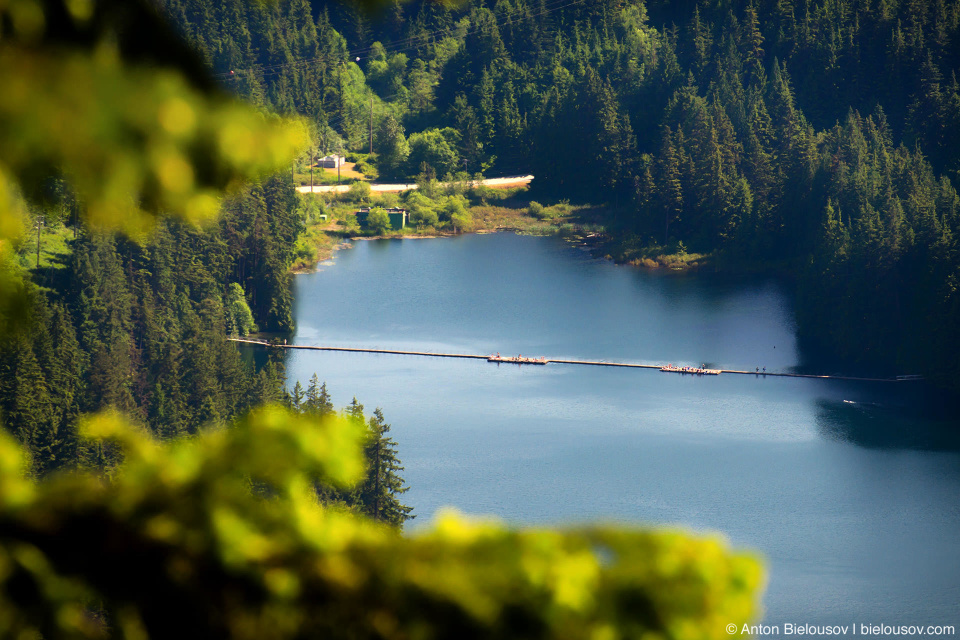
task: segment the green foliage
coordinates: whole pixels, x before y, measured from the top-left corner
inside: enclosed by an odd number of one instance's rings
[[[355,170],[363,174],[366,180],[374,181],[379,177],[379,173],[373,164],[370,164],[370,160],[375,156],[371,156],[357,162],[355,166]]]
[[[472,231],[474,225],[472,215],[467,211],[458,212],[453,213],[450,217],[450,224],[456,232],[467,232]]]
[[[374,207],[369,212],[366,223],[367,228],[373,233],[377,235],[382,235],[391,229],[389,217],[386,211],[379,207]]]
[[[370,200],[372,191],[368,182],[354,182],[349,188],[345,196],[345,200],[355,203],[362,203]]]
[[[298,198],[297,213],[306,225],[308,224],[320,222],[320,215],[330,215],[323,201],[315,195],[309,194],[298,194]]]
[[[348,506],[376,521],[402,527],[404,522],[415,517],[411,515],[412,507],[403,505],[398,497],[408,490],[399,472],[403,470],[397,452],[396,442],[387,435],[390,429],[380,408],[375,409],[373,416],[366,420],[363,406],[354,398],[342,415],[365,433],[364,452],[367,468],[362,481],[349,492],[337,492],[328,488],[321,488],[321,496],[325,503],[338,502]],[[326,391],[325,385],[320,388],[319,394],[313,392],[321,411],[327,414],[333,410],[328,398],[324,399]],[[311,380],[311,387],[316,389],[316,380]]]
[[[433,171],[436,176],[454,172],[458,169],[459,159],[456,149],[459,137],[459,133],[449,127],[444,129],[432,129],[411,134],[408,140],[409,148],[409,154],[407,160],[409,174],[416,174],[428,168]]]
[[[433,208],[423,206],[419,206],[410,212],[410,220],[412,224],[416,225],[418,229],[429,228],[436,228],[439,224],[439,218],[436,212]]]
[[[291,326],[290,268],[305,222],[287,171],[219,201],[227,187],[288,162],[305,139],[304,127],[226,100],[145,2],[0,0],[0,261],[0,333],[0,413],[11,436],[0,432],[0,636],[169,638],[178,634],[230,638],[515,636],[568,637],[726,637],[724,625],[754,618],[761,573],[755,559],[728,553],[718,541],[626,530],[519,531],[445,515],[433,528],[413,537],[320,502],[326,495],[356,494],[360,508],[382,521],[400,524],[410,513],[396,498],[404,489],[388,425],[379,411],[367,422],[356,401],[347,418],[335,418],[325,386],[295,387],[291,402],[301,415],[266,407],[231,425],[252,404],[282,400],[283,365],[273,357],[253,376],[240,363],[237,350],[223,339],[226,328],[288,330]],[[345,43],[325,15],[314,23],[308,2],[243,5],[171,0],[166,6],[195,37],[206,60],[231,76],[231,88],[281,113],[307,112],[325,135],[334,115],[348,146],[360,147],[367,96],[360,66],[345,60]],[[23,232],[24,204],[48,205],[44,184],[67,177],[87,223],[130,232],[153,231],[136,239],[78,227],[69,267],[48,292],[31,292],[16,267],[13,239]],[[524,123],[514,87],[495,98],[492,76],[483,68],[485,92],[476,113],[477,130],[500,141],[515,140]],[[419,152],[445,174],[456,169],[462,133],[446,127],[424,138]],[[417,59],[409,70],[411,112],[430,117],[438,70]],[[475,14],[477,50],[491,62],[505,51],[492,11]],[[314,60],[308,68],[267,79],[243,65],[258,54],[281,70],[283,60]],[[453,196],[435,205],[457,229],[470,225],[464,201]],[[389,84],[405,74],[403,59],[391,56],[381,76]],[[435,60],[454,60],[458,45],[449,37],[435,47]],[[154,216],[168,213],[191,223],[209,219],[219,210],[221,221],[204,229]],[[18,333],[9,332],[18,314],[32,309],[35,321]],[[108,407],[123,411],[102,413],[77,426],[79,413]],[[229,21],[213,17],[217,9],[232,13]]]
[[[390,178],[398,177],[403,174],[410,149],[404,134],[404,127],[391,115],[386,115],[380,122],[375,134],[375,145],[377,153],[378,165],[381,175]]]
[[[70,242],[74,234],[73,230],[61,224],[48,224],[44,216],[39,216],[40,227],[37,231],[35,219],[34,227],[29,234],[22,236],[19,249],[20,265],[27,269],[61,269],[67,262],[71,251]]]
[[[461,195],[454,195],[440,199],[441,209],[441,218],[445,220],[450,220],[457,216],[461,216],[469,215],[467,208],[469,203],[465,197]]]
[[[218,192],[237,181],[254,177],[283,163],[305,141],[305,130],[299,122],[284,122],[223,98],[177,71],[173,65],[122,64],[117,61],[129,43],[109,16],[114,5],[127,19],[138,11],[152,16],[152,11],[138,3],[61,3],[56,0],[25,0],[0,6],[0,17],[14,28],[4,34],[5,48],[0,58],[0,142],[5,180],[16,181],[30,200],[42,201],[38,177],[65,175],[84,205],[83,210],[89,222],[139,232],[150,226],[154,214],[163,209],[192,221],[210,220],[216,213]],[[92,39],[67,39],[61,20]],[[3,218],[13,214],[0,197]],[[44,42],[50,49],[37,49],[36,42]],[[154,19],[154,29],[166,29]],[[54,54],[52,45],[64,47]]]
[[[459,194],[446,196],[442,195],[435,186],[431,189],[419,189],[408,192],[405,196],[405,203],[410,213],[410,221],[420,229],[431,227],[437,228],[446,227],[458,232],[471,231],[474,225],[472,216],[468,208],[470,203],[465,196]],[[433,192],[433,197],[428,196],[427,192]]]
[[[405,203],[410,213],[410,222],[415,225],[420,229],[427,227],[437,227],[439,223],[439,219],[436,209],[436,203],[424,194],[422,190],[418,189],[407,193],[405,199]]]
[[[394,529],[318,504],[311,487],[316,480],[345,488],[363,477],[363,426],[348,419],[315,419],[266,408],[230,428],[207,431],[191,439],[159,444],[111,413],[88,420],[83,434],[121,450],[123,461],[108,477],[85,473],[60,476],[40,485],[22,477],[27,458],[9,436],[0,435],[0,558],[4,570],[0,582],[0,627],[4,636],[103,637],[106,622],[122,637],[172,637],[188,626],[192,635],[207,637],[274,639],[301,637],[360,638],[440,637],[607,637],[726,638],[726,624],[741,625],[756,618],[755,594],[763,578],[756,560],[727,551],[722,541],[669,532],[653,533],[628,529],[584,528],[565,531],[512,530],[493,522],[469,521],[448,511],[419,533],[399,537]]]
[[[30,312],[30,322],[0,344],[0,414],[5,428],[16,435],[31,452],[37,475],[82,464],[104,465],[106,458],[77,444],[76,425],[80,413],[115,406],[138,416],[145,427],[162,438],[193,432],[202,424],[228,420],[265,399],[279,397],[283,377],[277,369],[256,377],[244,366],[235,346],[225,341],[226,333],[245,333],[259,326],[289,327],[292,302],[288,272],[300,226],[288,183],[276,178],[254,186],[225,202],[219,227],[204,229],[165,220],[158,221],[152,237],[136,242],[110,234],[80,230],[64,258],[66,269],[42,272],[45,288],[24,286],[25,303],[20,313]]]
[[[5,43],[0,58],[0,180],[0,329],[9,328],[23,319],[25,290],[12,259],[12,244],[24,231],[24,198],[38,208],[50,204],[49,184],[65,177],[75,197],[83,203],[79,211],[88,224],[138,233],[152,228],[160,211],[195,223],[213,220],[219,208],[219,197],[225,190],[283,164],[306,142],[306,128],[300,120],[284,121],[227,98],[212,88],[198,61],[157,16],[152,6],[139,1],[93,0],[89,2],[62,2],[58,0],[22,0],[0,3],[0,38]]]
[[[235,335],[244,336],[258,331],[241,285],[235,282],[230,284],[227,291],[226,305],[228,316],[228,333]]]
[[[377,194],[372,201],[377,206],[385,208],[395,208],[399,206],[400,202],[400,198],[397,193],[385,192]]]
[[[299,212],[297,195],[289,176],[286,172],[254,185],[223,202],[220,226],[220,241],[226,243],[233,270],[229,277],[240,283],[247,294],[255,320],[263,331],[289,331],[293,328],[291,278],[289,270],[294,261],[297,240],[305,227]],[[217,245],[219,240],[210,238]]]

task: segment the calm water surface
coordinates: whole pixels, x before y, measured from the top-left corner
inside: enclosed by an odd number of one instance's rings
[[[417,513],[414,528],[447,504],[471,514],[493,514],[518,525],[603,520],[676,525],[698,531],[722,531],[737,546],[758,549],[768,560],[770,583],[764,600],[767,624],[954,624],[960,627],[960,427],[941,401],[915,384],[865,383],[727,375],[696,378],[654,371],[559,365],[516,367],[468,360],[296,351],[289,355],[288,376],[305,382],[316,371],[341,407],[355,395],[370,410],[381,405],[397,441],[410,491],[404,497]],[[653,273],[612,265],[555,239],[496,234],[449,239],[359,242],[313,273],[296,277],[296,343],[611,360],[787,371],[802,367],[789,296],[772,280]]]

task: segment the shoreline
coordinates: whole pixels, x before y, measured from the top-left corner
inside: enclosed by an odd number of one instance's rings
[[[479,229],[467,232],[436,232],[428,234],[408,234],[365,236],[351,236],[340,241],[327,248],[318,251],[316,262],[310,267],[299,267],[290,269],[290,274],[297,275],[315,273],[319,264],[333,258],[338,250],[352,248],[354,242],[361,241],[384,240],[414,240],[447,238],[470,234],[485,235],[503,232],[523,233],[523,229],[508,227],[499,227],[492,229]]]
[[[566,242],[587,250],[596,258],[607,260],[618,266],[625,266],[642,269],[649,272],[672,273],[676,274],[701,271],[715,273],[726,271],[737,273],[751,273],[757,270],[740,268],[722,269],[715,254],[688,254],[693,260],[685,261],[686,255],[679,262],[673,259],[677,254],[659,254],[654,258],[623,257],[619,259],[607,251],[615,241],[608,234],[601,234],[594,238],[592,234],[574,233],[563,238]],[[470,234],[484,235],[497,233],[510,232],[522,235],[561,235],[562,219],[544,227],[500,226],[489,228],[481,228],[463,232],[442,231],[420,234],[393,234],[366,236],[356,235],[346,236],[338,242],[318,251],[316,261],[310,266],[302,266],[290,269],[290,274],[299,275],[317,272],[320,264],[333,258],[338,250],[351,248],[355,242],[378,240],[417,240],[447,238]],[[553,233],[528,233],[532,231],[541,231],[550,229]]]

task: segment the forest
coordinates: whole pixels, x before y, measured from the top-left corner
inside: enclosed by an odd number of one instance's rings
[[[233,0],[216,7],[190,0],[165,0],[164,10],[202,53],[224,87],[275,112],[303,114],[312,124],[314,153],[353,152],[383,178],[412,178],[425,170],[433,175],[534,173],[533,195],[548,202],[563,199],[607,205],[606,225],[627,261],[635,250],[653,247],[710,253],[723,268],[778,272],[796,282],[800,339],[837,357],[834,366],[869,367],[891,373],[921,373],[949,386],[960,357],[957,231],[960,202],[956,189],[960,166],[959,3],[949,0],[682,2],[628,2],[573,0],[469,2],[448,6],[431,2],[388,3],[374,16],[346,5],[290,0],[264,6]]]
[[[227,424],[261,405],[283,403],[292,411],[321,418],[334,414],[334,406],[325,386],[314,375],[305,390],[299,380],[288,393],[283,362],[273,351],[265,364],[255,369],[226,338],[256,331],[286,332],[292,330],[290,269],[293,248],[302,224],[290,176],[280,173],[224,201],[218,225],[205,229],[170,220],[161,221],[149,237],[139,240],[80,227],[69,252],[34,274],[39,286],[28,290],[32,307],[28,327],[5,340],[0,349],[0,411],[5,427],[30,451],[32,472],[39,477],[75,468],[110,470],[123,460],[120,451],[90,443],[77,436],[82,416],[109,409],[119,411],[165,442],[195,435],[213,425]],[[367,446],[372,471],[362,484],[347,493],[319,483],[316,488],[324,503],[351,507],[379,521],[402,525],[412,510],[398,501],[405,489],[395,443],[386,435],[390,428],[379,408],[368,421],[355,397],[344,414],[371,433]]]
[[[280,400],[283,394],[280,364],[272,363],[255,375],[241,360],[236,347],[224,339],[229,334],[246,334],[258,324],[268,330],[281,330],[290,326],[289,253],[297,234],[292,185],[274,177],[227,202],[218,228],[203,230],[175,221],[163,221],[149,238],[138,240],[80,227],[69,251],[36,272],[37,287],[29,291],[32,317],[28,328],[7,341],[0,352],[0,407],[6,427],[31,447],[35,469],[41,476],[92,454],[79,449],[74,430],[80,415],[113,407],[137,418],[160,438],[195,433],[202,425],[229,420],[264,402]],[[107,460],[89,462],[105,466]]]
[[[564,199],[603,205],[605,227],[625,252],[656,246],[709,253],[724,268],[770,271],[796,280],[800,337],[836,353],[841,362],[925,375],[947,385],[960,357],[958,224],[960,3],[955,0],[767,0],[702,2],[569,0],[380,3],[371,14],[358,5],[286,0],[263,2],[20,0],[0,3],[0,245],[0,636],[165,638],[188,627],[211,637],[595,637],[727,637],[717,620],[739,623],[757,618],[761,563],[716,540],[614,527],[525,532],[446,515],[418,537],[397,534],[413,511],[401,502],[403,469],[383,411],[368,414],[356,398],[339,413],[319,378],[289,386],[279,359],[251,368],[228,336],[292,330],[290,270],[304,223],[290,174],[318,153],[349,152],[381,178],[535,173],[534,195],[548,204]]]

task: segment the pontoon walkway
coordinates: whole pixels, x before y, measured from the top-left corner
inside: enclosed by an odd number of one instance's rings
[[[784,372],[763,372],[740,370],[698,368],[694,367],[679,367],[672,365],[628,363],[622,362],[518,357],[509,357],[494,355],[431,352],[400,350],[283,344],[261,340],[238,338],[227,338],[235,342],[284,349],[292,349],[417,356],[447,358],[477,359],[497,363],[524,365],[524,364],[543,365],[547,363],[649,369],[698,375],[718,375],[722,373],[754,376],[759,377],[781,377],[886,382],[899,382],[923,380],[922,376],[899,376],[892,378],[876,378],[834,375],[805,374]]]

